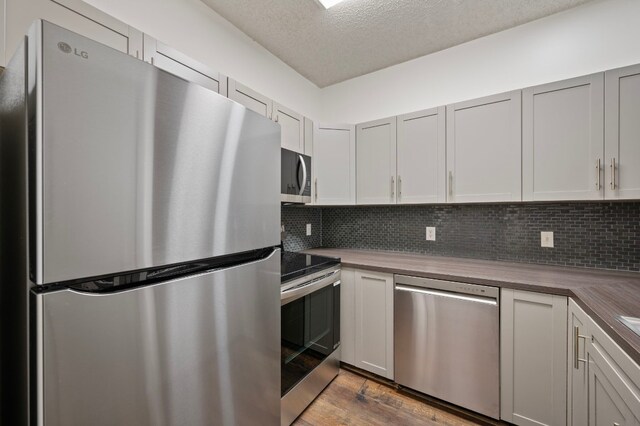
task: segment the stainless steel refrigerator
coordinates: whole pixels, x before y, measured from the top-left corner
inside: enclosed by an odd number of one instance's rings
[[[1,204],[0,303],[2,315],[2,416],[5,422],[56,425],[212,425],[280,425],[280,252],[276,246],[280,241],[280,126],[218,94],[117,51],[44,21],[36,21],[0,79],[0,200]]]

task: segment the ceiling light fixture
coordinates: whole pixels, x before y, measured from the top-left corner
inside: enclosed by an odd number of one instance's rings
[[[344,1],[345,0],[318,0],[322,6],[326,9],[328,9]]]

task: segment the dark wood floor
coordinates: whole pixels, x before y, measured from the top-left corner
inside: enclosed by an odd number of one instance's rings
[[[364,377],[341,368],[340,374],[293,424],[297,426],[352,425],[416,425],[451,426],[474,425],[478,424],[457,416],[451,413],[432,406],[400,392],[394,388]]]

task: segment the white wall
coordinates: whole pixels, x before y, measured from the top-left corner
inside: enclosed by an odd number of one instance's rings
[[[534,85],[592,73],[640,62],[640,0],[600,0],[508,30],[331,86],[322,90],[322,121],[357,123]]]
[[[320,89],[291,68],[198,0],[85,0],[86,2],[136,28],[175,48],[218,71],[235,79],[261,93],[298,112],[310,117],[317,117],[320,113]]]

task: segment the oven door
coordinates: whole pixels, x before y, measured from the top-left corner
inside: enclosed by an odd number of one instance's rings
[[[291,288],[282,292],[281,329],[281,395],[283,396],[327,358],[339,345],[339,317],[340,271],[336,270],[317,278],[313,280]]]

